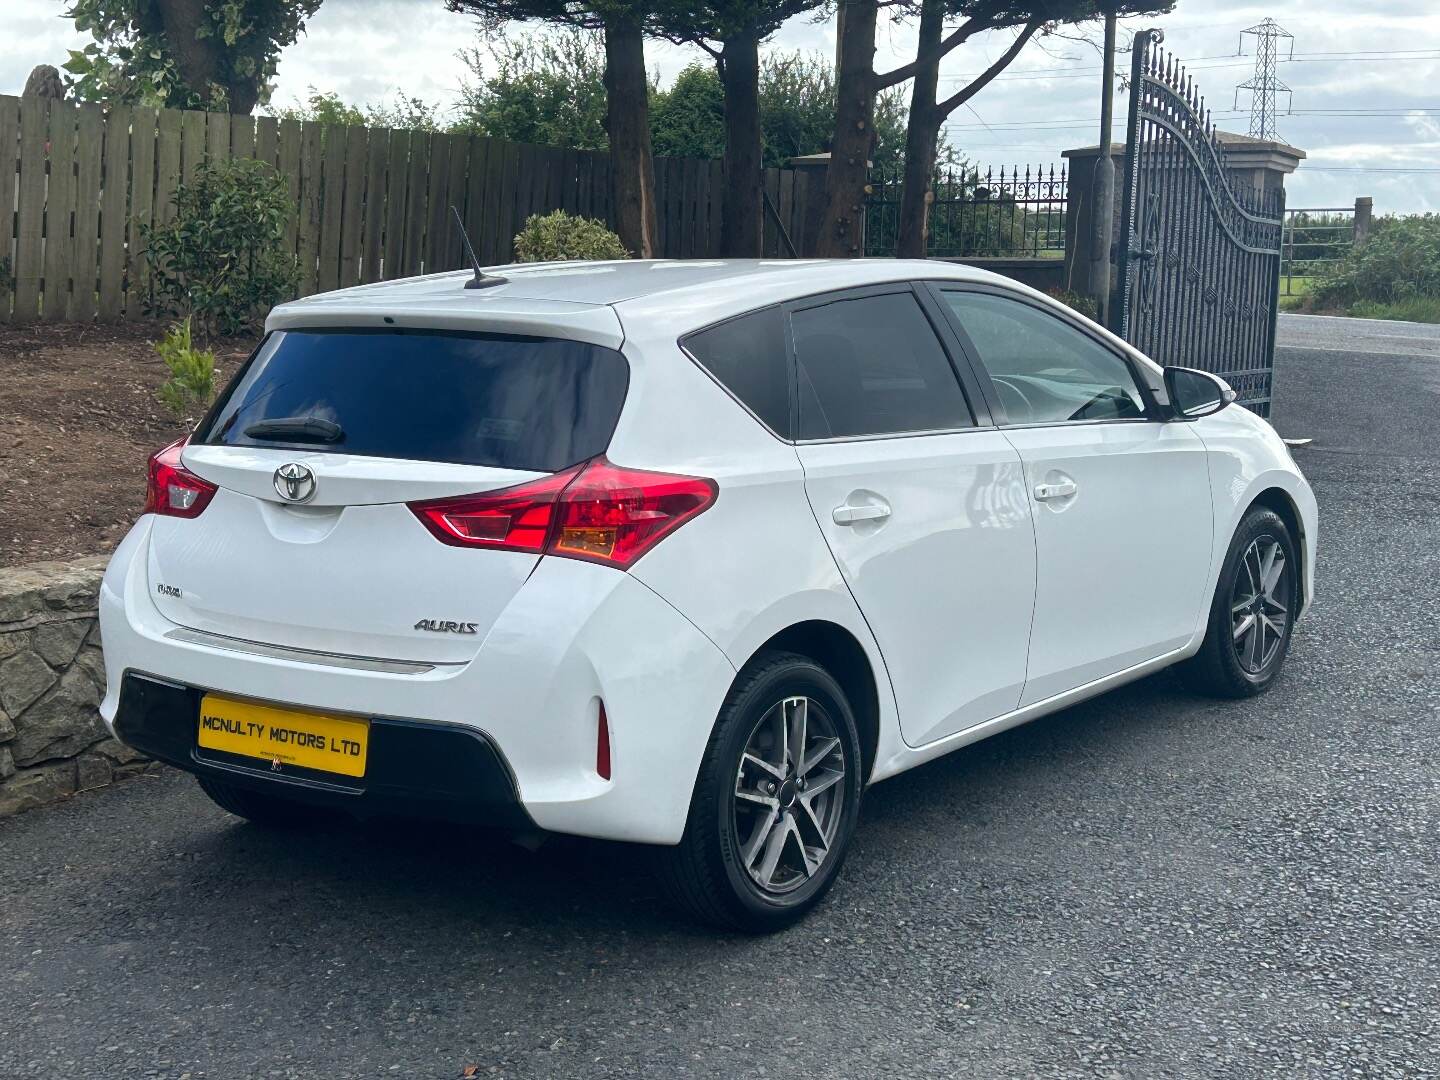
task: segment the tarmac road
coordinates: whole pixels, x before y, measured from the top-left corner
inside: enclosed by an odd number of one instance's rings
[[[1298,458],[1318,491],[1322,515],[1318,594],[1275,692],[1242,705],[1191,698],[1164,674],[960,752],[870,790],[853,854],[831,900],[795,931],[765,939],[718,936],[677,919],[662,903],[639,851],[563,840],[533,854],[455,830],[335,830],[276,836],[243,825],[212,806],[186,776],[162,773],[0,823],[0,1077],[459,1077],[466,1066],[508,1077],[1385,1076],[1440,1074],[1440,854],[1440,678],[1440,327],[1282,316],[1275,420],[1282,433],[1316,439]]]

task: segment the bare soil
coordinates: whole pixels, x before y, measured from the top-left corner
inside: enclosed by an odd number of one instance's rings
[[[105,553],[115,546],[142,510],[145,492],[145,462],[150,453],[185,434],[197,418],[177,419],[159,401],[155,393],[168,374],[151,345],[166,329],[157,323],[119,325],[64,324],[0,327],[0,566]],[[217,386],[222,386],[254,345],[252,340],[236,339],[211,343],[217,354]]]

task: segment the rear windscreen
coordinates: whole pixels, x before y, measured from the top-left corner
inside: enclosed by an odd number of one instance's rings
[[[422,331],[305,331],[273,332],[244,367],[191,439],[195,443],[282,448],[554,472],[605,451],[624,403],[629,366],[618,351],[570,340],[504,335]]]

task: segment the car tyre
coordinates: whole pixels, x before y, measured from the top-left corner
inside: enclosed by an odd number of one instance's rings
[[[222,809],[257,825],[269,828],[295,828],[310,825],[321,819],[324,812],[308,804],[270,795],[210,777],[197,777],[198,784],[208,797]]]
[[[1299,599],[1300,564],[1295,541],[1283,519],[1270,509],[1255,506],[1244,516],[1232,540],[1213,596],[1206,634],[1199,652],[1180,666],[1181,677],[1195,691],[1216,697],[1245,698],[1265,692],[1277,679],[1287,656]]]
[[[758,656],[738,677],[719,714],[700,767],[685,830],[678,847],[662,849],[662,877],[675,901],[698,920],[723,928],[758,933],[777,931],[798,921],[823,898],[838,876],[855,828],[862,790],[860,742],[853,712],[838,681],[812,659],[794,653],[770,652]]]

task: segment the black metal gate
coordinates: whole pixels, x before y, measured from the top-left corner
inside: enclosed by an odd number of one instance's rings
[[[1180,64],[1159,47],[1163,37],[1158,31],[1140,31],[1134,40],[1120,237],[1118,334],[1159,362],[1203,369],[1224,377],[1238,393],[1240,402],[1263,416],[1269,416],[1284,209],[1284,189],[1256,192],[1251,184],[1238,183],[1227,167],[1226,153],[1195,86]]]

